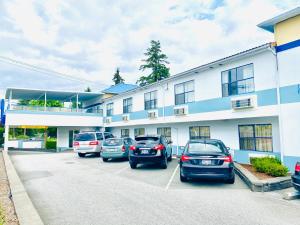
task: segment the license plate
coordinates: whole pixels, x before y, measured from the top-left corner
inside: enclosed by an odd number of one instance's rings
[[[212,161],[211,163],[211,160],[202,160],[202,164],[205,165],[211,165]]]
[[[141,154],[148,154],[150,152],[147,150],[141,150]]]
[[[110,152],[114,152],[118,150],[114,148],[109,148],[111,149],[106,149],[106,151]]]

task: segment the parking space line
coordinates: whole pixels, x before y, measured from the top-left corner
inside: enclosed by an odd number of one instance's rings
[[[119,170],[113,173],[117,175],[121,173],[129,168],[129,165],[125,166],[127,167],[124,167]]]
[[[179,167],[179,165],[177,165],[175,169],[172,174],[172,175],[168,183],[165,188],[165,190],[168,190],[170,185],[171,185],[172,182],[174,178]]]

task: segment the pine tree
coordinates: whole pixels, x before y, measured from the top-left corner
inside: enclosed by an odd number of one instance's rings
[[[124,83],[124,79],[121,77],[119,68],[117,68],[117,69],[112,80],[114,81],[115,85],[119,84],[120,83]]]
[[[91,92],[92,91],[90,87],[88,87],[83,91],[87,92]]]
[[[138,68],[142,71],[143,71],[147,69],[151,69],[152,71],[148,76],[144,76],[140,77],[137,83],[141,86],[157,82],[170,76],[169,69],[169,68],[165,65],[170,63],[167,60],[168,57],[164,54],[162,53],[161,48],[160,42],[152,40],[151,43],[151,47],[147,49],[147,52],[143,54],[148,58],[141,60],[146,63],[142,65]]]

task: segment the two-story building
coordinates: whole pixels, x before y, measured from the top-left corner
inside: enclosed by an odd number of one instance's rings
[[[210,138],[220,139],[231,149],[236,161],[245,163],[249,162],[249,157],[257,155],[273,155],[279,157],[289,168],[293,168],[295,161],[300,159],[300,144],[297,140],[300,136],[300,42],[300,7],[298,7],[257,25],[264,30],[274,33],[274,42],[261,45],[210,63],[185,71],[153,84],[142,87],[112,87],[99,94],[69,93],[84,101],[87,111],[93,112],[92,107],[96,107],[104,113],[91,116],[84,114],[77,118],[73,117],[71,122],[65,130],[69,131],[75,127],[105,129],[111,131],[114,135],[123,137],[147,134],[162,134],[173,141],[173,154],[181,154],[181,148],[189,139]],[[27,118],[28,114],[24,115],[21,111],[14,113],[11,109],[7,111],[6,126],[17,125]],[[43,112],[43,118],[37,121],[48,121],[47,124],[51,124],[51,117]],[[63,123],[71,118],[69,114],[59,120]],[[7,98],[9,99],[10,89],[7,89]],[[43,96],[43,91],[35,96],[38,97]]]

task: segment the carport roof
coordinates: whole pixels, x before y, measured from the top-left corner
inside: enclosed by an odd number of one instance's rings
[[[6,91],[5,98],[8,99],[10,98],[10,92],[11,94],[11,99],[35,100],[40,99],[44,99],[44,96],[46,92],[47,100],[51,100],[68,101],[71,99],[76,99],[77,93],[78,95],[78,100],[81,101],[86,101],[91,100],[95,98],[100,97],[103,95],[102,93],[90,92],[61,91],[53,90],[28,89],[27,89],[23,88],[7,88]]]

